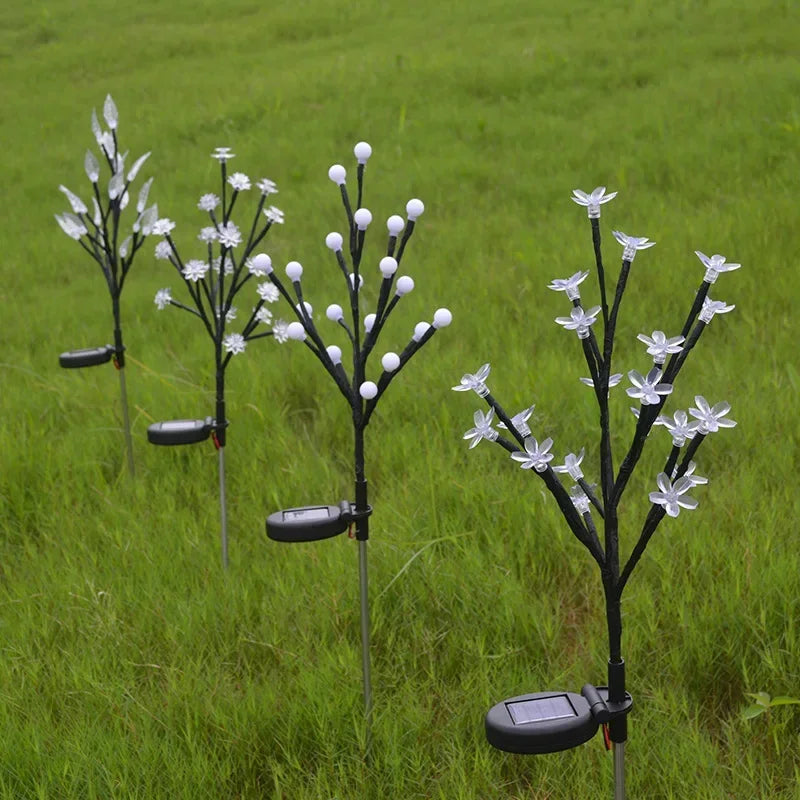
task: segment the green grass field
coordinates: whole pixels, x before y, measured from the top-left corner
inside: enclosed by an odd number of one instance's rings
[[[552,323],[568,306],[545,285],[594,264],[586,212],[569,201],[571,190],[605,184],[620,196],[603,209],[604,255],[614,277],[620,252],[610,230],[651,237],[658,246],[637,257],[620,317],[617,370],[647,366],[637,333],[679,328],[703,272],[693,250],[724,254],[744,268],[719,280],[713,296],[737,305],[735,312],[714,321],[684,370],[669,408],[686,408],[696,394],[730,402],[738,427],[711,437],[699,454],[699,509],[663,523],[625,593],[623,647],[636,708],[629,721],[628,784],[631,799],[800,798],[800,711],[785,706],[749,722],[740,718],[749,691],[800,696],[800,504],[791,482],[798,467],[797,271],[800,170],[800,7],[791,0],[708,0],[443,3],[309,0],[255,2],[11,3],[0,8],[0,172],[4,195],[0,495],[0,790],[1,798],[279,798],[283,800],[394,798],[584,800],[611,796],[612,761],[598,740],[564,754],[529,759],[501,754],[485,744],[482,716],[494,702],[517,693],[603,681],[607,654],[600,577],[538,481],[486,442],[470,452],[461,438],[480,402],[450,391],[462,374],[491,361],[493,394],[512,412],[536,402],[534,434],[554,437],[557,456],[587,446],[586,476],[596,481],[596,413],[577,339]],[[402,349],[415,322],[448,305],[455,319],[398,378],[367,429],[367,466],[375,509],[370,547],[375,725],[374,759],[363,765],[356,544],[345,539],[287,548],[266,540],[263,519],[276,508],[351,496],[351,431],[344,401],[308,352],[296,345],[257,341],[229,369],[228,477],[231,567],[224,575],[220,563],[214,447],[150,448],[145,429],[155,419],[213,414],[212,351],[199,323],[174,308],[158,314],[152,296],[177,278],[145,245],[122,298],[137,476],[126,475],[117,380],[111,367],[69,373],[56,366],[59,351],[111,341],[110,303],[99,271],[52,219],[67,207],[58,184],[86,193],[82,154],[93,143],[88,117],[109,91],[117,102],[125,148],[153,153],[141,176],[156,175],[151,194],[186,250],[201,222],[196,198],[217,188],[214,146],[232,146],[237,170],[276,180],[287,224],[272,230],[266,248],[277,265],[298,258],[315,312],[344,299],[324,235],[343,226],[338,193],[325,174],[334,161],[351,165],[354,142],[372,142],[365,197],[382,235],[368,237],[365,296],[374,303],[384,219],[416,195],[427,205],[402,265],[417,281],[382,336],[381,349]],[[634,544],[670,440],[657,428],[621,508],[623,557]],[[614,398],[615,446],[625,447],[634,427],[621,387]]]

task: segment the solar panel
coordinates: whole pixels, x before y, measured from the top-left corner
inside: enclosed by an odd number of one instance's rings
[[[303,508],[284,511],[283,516],[284,521],[293,521],[306,522],[314,520],[328,519],[331,515],[327,506],[321,507],[317,507]]]
[[[519,725],[574,717],[578,715],[566,694],[526,700],[505,704],[514,724]]]

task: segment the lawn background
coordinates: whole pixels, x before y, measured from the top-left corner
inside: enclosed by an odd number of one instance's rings
[[[699,509],[664,523],[625,593],[623,646],[635,701],[628,752],[630,798],[798,798],[800,713],[787,706],[749,723],[739,718],[748,690],[800,696],[798,497],[796,314],[800,159],[800,11],[796,2],[441,2],[138,2],[10,3],[0,9],[0,172],[4,199],[0,494],[0,792],[3,798],[596,798],[611,794],[611,761],[598,740],[565,754],[533,759],[502,755],[485,744],[481,718],[492,702],[518,693],[604,680],[605,636],[599,575],[535,480],[486,443],[469,453],[461,439],[479,403],[449,391],[463,373],[491,361],[493,394],[512,412],[536,402],[534,434],[553,436],[557,455],[587,446],[587,463],[597,463],[596,415],[577,341],[551,321],[568,307],[546,284],[593,264],[586,213],[569,201],[570,191],[604,184],[619,194],[601,218],[608,272],[620,254],[610,230],[651,237],[658,246],[637,257],[622,310],[616,364],[620,371],[647,366],[637,333],[680,326],[703,270],[692,251],[721,252],[744,268],[721,278],[711,295],[738,306],[714,321],[687,365],[669,408],[687,407],[695,394],[731,402],[738,427],[711,437],[699,454]],[[217,186],[213,147],[232,146],[237,170],[277,180],[287,224],[270,232],[266,248],[276,263],[303,261],[307,295],[318,311],[343,298],[324,235],[343,225],[337,190],[325,177],[331,162],[353,166],[353,143],[372,142],[365,197],[378,229],[414,195],[427,204],[403,264],[417,284],[382,335],[381,350],[402,348],[414,324],[445,304],[455,317],[393,385],[367,431],[367,466],[375,507],[370,547],[376,713],[374,761],[363,766],[355,544],[344,539],[289,549],[265,540],[263,518],[276,508],[350,496],[350,431],[346,408],[328,378],[301,348],[256,341],[229,369],[230,572],[219,567],[215,453],[210,445],[168,451],[145,444],[151,420],[212,414],[211,349],[198,323],[175,309],[157,314],[152,295],[177,280],[145,245],[122,298],[138,477],[125,475],[116,377],[111,369],[59,371],[58,352],[111,340],[110,305],[99,271],[58,228],[52,215],[67,208],[59,183],[86,195],[83,152],[93,144],[88,116],[109,91],[118,102],[122,148],[153,153],[141,176],[157,175],[151,193],[186,251],[202,221],[196,198]],[[623,555],[632,545],[670,442],[657,430],[623,504]],[[614,396],[615,445],[624,448],[634,426],[622,388]],[[369,231],[365,296],[373,298],[383,238]]]

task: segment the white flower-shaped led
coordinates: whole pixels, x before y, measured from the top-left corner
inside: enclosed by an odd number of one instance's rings
[[[698,319],[708,325],[715,315],[720,314],[728,313],[734,309],[736,305],[728,305],[723,301],[712,300],[710,297],[706,296],[703,301],[703,306]]]
[[[685,472],[683,477],[687,478],[691,482],[692,486],[703,485],[708,484],[708,478],[695,474],[696,464],[694,461],[690,461]]]
[[[255,318],[258,322],[270,325],[272,324],[273,316],[272,312],[268,309],[262,306],[256,313]]]
[[[245,174],[241,172],[236,172],[228,177],[227,182],[233,187],[235,191],[245,191],[251,189],[251,182],[249,177]]]
[[[581,306],[571,308],[570,317],[559,317],[554,320],[568,330],[575,330],[579,339],[584,339],[588,337],[590,333],[590,326],[595,323],[600,310],[600,306],[595,306],[585,312]]]
[[[256,186],[260,191],[262,195],[266,196],[270,194],[278,193],[278,189],[275,182],[266,178],[264,178],[257,182]]]
[[[159,260],[165,260],[169,258],[172,252],[172,249],[169,243],[165,240],[161,240],[156,244],[154,252],[155,258]]]
[[[614,373],[609,376],[609,389],[619,384],[622,378],[622,373]],[[594,389],[594,380],[590,377],[580,377],[579,379],[581,383],[590,387]]]
[[[716,432],[721,428],[730,428],[735,427],[737,423],[734,420],[725,418],[730,410],[730,404],[726,402],[720,402],[711,407],[703,396],[695,396],[696,408],[690,408],[689,412],[699,421],[697,432],[704,434]]]
[[[274,206],[270,206],[270,208],[264,209],[263,213],[271,223],[276,224],[284,224],[284,215],[282,211]]]
[[[162,310],[168,306],[172,300],[171,289],[167,288],[157,290],[154,300],[155,305],[157,306],[158,310]]]
[[[692,488],[693,482],[686,476],[679,478],[673,485],[666,474],[662,472],[657,476],[657,484],[660,491],[649,493],[649,498],[652,503],[664,506],[668,515],[672,517],[677,517],[681,508],[692,509],[696,508],[698,503],[695,499],[687,496],[686,492]]]
[[[536,439],[532,437],[525,438],[525,452],[518,451],[510,454],[512,459],[519,462],[522,469],[533,469],[537,472],[545,472],[549,461],[553,460],[553,454],[549,452],[553,444],[553,440],[548,437],[539,445]]]
[[[618,231],[613,231],[614,238],[624,247],[622,259],[629,262],[633,262],[635,256],[637,251],[649,248],[655,245],[655,242],[650,242],[647,237],[639,237],[629,236],[622,232]]]
[[[574,484],[570,489],[570,496],[573,504],[578,512],[582,515],[588,512],[590,507],[590,502],[586,494],[580,485]]]
[[[647,405],[658,404],[663,396],[669,395],[673,390],[672,385],[659,382],[663,373],[660,369],[655,367],[648,372],[647,376],[642,376],[637,370],[631,370],[628,374],[628,378],[634,386],[625,390],[629,396],[635,399],[640,399],[642,405]]]
[[[210,156],[222,163],[226,162],[231,159],[235,157],[235,154],[231,152],[231,147],[216,147],[214,151]]]
[[[206,243],[210,243],[216,241],[218,237],[217,229],[211,226],[206,226],[208,227],[203,227],[198,235],[198,239]]]
[[[196,282],[204,278],[208,271],[209,267],[207,262],[193,259],[185,263],[182,273],[186,279],[191,281]]]
[[[685,340],[683,336],[678,336],[667,338],[663,331],[656,330],[649,336],[642,334],[637,335],[637,339],[647,345],[647,353],[652,356],[656,365],[663,365],[668,354],[678,353],[683,349],[682,344]]]
[[[233,333],[224,337],[222,343],[226,351],[234,355],[239,354],[244,352],[246,348],[246,342],[243,336],[238,333]]]
[[[288,325],[283,319],[277,319],[272,329],[273,333],[273,337],[276,342],[282,344],[288,340]]]
[[[732,271],[740,268],[742,264],[734,263],[726,263],[724,256],[717,254],[708,257],[699,250],[694,252],[706,268],[704,277],[704,281],[710,284],[714,283],[720,273]]]
[[[275,285],[268,281],[257,285],[257,294],[266,302],[272,303],[277,301],[280,295],[279,291]]]
[[[553,291],[565,291],[569,300],[573,300],[580,299],[580,294],[578,285],[584,281],[589,274],[589,271],[578,271],[570,277],[566,279],[553,279],[548,286]]]
[[[692,439],[697,431],[699,423],[696,421],[689,421],[687,412],[678,409],[671,417],[664,415],[659,416],[656,420],[654,424],[663,425],[672,436],[673,446],[682,447],[686,441]]]
[[[578,454],[570,453],[565,457],[565,464],[553,467],[553,470],[558,473],[568,473],[573,480],[577,481],[584,476],[580,466],[585,454],[585,448],[582,448]]]
[[[203,211],[210,212],[217,208],[221,202],[219,197],[216,194],[208,193],[201,196],[196,207]]]
[[[467,374],[463,375],[459,385],[452,387],[452,391],[475,391],[479,397],[484,397],[489,394],[489,390],[485,383],[490,371],[490,364],[486,363],[474,374]]]
[[[598,218],[601,216],[600,205],[608,202],[617,196],[617,191],[605,195],[606,187],[597,187],[589,194],[577,189],[573,190],[572,200],[579,205],[587,207],[588,218]]]
[[[233,248],[237,246],[241,243],[242,239],[241,231],[239,229],[230,219],[225,225],[220,227],[218,234],[219,240],[222,245],[227,248]]]
[[[511,418],[511,422],[513,426],[521,436],[526,437],[531,434],[531,430],[528,424],[528,422],[535,408],[535,405],[531,405]],[[502,429],[507,429],[507,426],[502,422],[498,422],[498,427]]]
[[[258,255],[246,261],[246,265],[251,275],[258,277],[264,277],[270,274],[273,270],[272,265],[272,261],[269,255],[265,253],[259,253]]]
[[[489,441],[496,441],[499,435],[497,431],[493,429],[492,424],[494,413],[494,409],[489,409],[488,413],[484,414],[484,412],[480,410],[475,411],[473,416],[475,427],[468,430],[462,437],[465,440],[471,440],[469,446],[470,450],[477,446],[482,439],[486,439]]]
[[[168,235],[175,227],[175,223],[171,220],[167,218],[160,218],[154,224],[152,230],[153,234],[158,235]]]

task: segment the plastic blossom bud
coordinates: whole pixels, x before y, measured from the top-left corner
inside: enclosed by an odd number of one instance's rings
[[[288,277],[294,282],[299,281],[303,271],[302,265],[296,261],[291,261],[286,266],[285,270]]]
[[[351,288],[354,288],[355,284],[355,277],[354,273],[349,273],[349,280]],[[362,275],[359,273],[358,280],[358,292],[363,286],[364,280]]]
[[[571,308],[570,317],[559,317],[554,320],[568,330],[575,330],[579,339],[584,339],[588,337],[590,333],[590,326],[595,323],[600,310],[600,306],[596,306],[585,312],[580,306]]]
[[[384,256],[379,263],[380,270],[384,278],[390,278],[396,271],[398,267],[397,261],[392,256]]]
[[[423,214],[425,208],[424,203],[420,200],[415,198],[408,201],[406,205],[406,211],[409,221],[414,221]]]
[[[586,450],[582,448],[579,454],[569,453],[565,458],[565,464],[553,467],[553,470],[558,473],[568,473],[573,480],[577,481],[584,476],[580,467]]]
[[[335,345],[330,345],[325,349],[328,355],[334,365],[340,364],[342,359],[342,352],[340,348]]]
[[[544,472],[547,468],[548,462],[553,459],[553,454],[548,452],[553,444],[553,440],[549,437],[543,441],[540,445],[534,437],[527,437],[525,440],[525,452],[517,451],[510,454],[512,459],[519,462],[522,469],[529,469],[533,468],[536,472]]]
[[[728,313],[734,309],[736,305],[728,305],[723,301],[716,301],[707,296],[703,301],[703,307],[699,315],[699,319],[708,325],[716,314],[721,314]]]
[[[490,371],[490,364],[486,363],[480,367],[478,371],[474,374],[466,374],[462,377],[459,385],[451,388],[455,391],[475,391],[479,397],[485,397],[489,394],[489,390],[485,383]]]
[[[590,504],[588,497],[580,485],[576,484],[570,488],[570,497],[577,511],[582,515],[588,513]]]
[[[429,323],[422,321],[416,324],[412,338],[413,341],[418,342],[428,331],[432,327]]]
[[[698,432],[704,434],[716,432],[721,428],[730,428],[735,427],[737,423],[733,420],[724,418],[730,410],[730,405],[726,402],[720,402],[711,407],[703,396],[695,396],[695,402],[698,408],[690,408],[688,412],[699,421]]]
[[[663,371],[655,367],[648,372],[646,377],[642,376],[637,370],[632,370],[627,374],[633,386],[625,391],[629,396],[635,399],[640,399],[642,405],[654,405],[661,402],[661,397],[670,394],[673,389],[672,385],[659,382]]]
[[[483,438],[489,441],[496,441],[499,435],[497,431],[492,428],[492,422],[494,414],[494,409],[490,409],[486,414],[480,410],[475,411],[473,417],[475,426],[467,431],[462,438],[465,440],[471,440],[468,448],[472,449],[478,445]]]
[[[364,381],[359,388],[359,393],[362,398],[369,400],[374,398],[378,392],[378,387],[373,381]]]
[[[372,147],[367,142],[361,141],[356,144],[353,152],[359,164],[366,164],[372,153]]]
[[[270,274],[273,270],[272,265],[272,261],[269,255],[265,253],[258,253],[252,260],[252,265],[250,269],[251,273],[257,276]]]
[[[381,362],[382,366],[385,371],[390,373],[396,371],[400,365],[400,358],[395,352],[388,352],[382,357]]]
[[[600,209],[600,205],[608,202],[617,196],[617,192],[605,194],[606,187],[597,187],[589,194],[577,189],[573,189],[573,195],[572,200],[579,205],[587,207],[588,215],[589,219],[601,217]]]
[[[341,186],[345,183],[346,177],[346,171],[343,165],[335,164],[328,169],[328,176],[330,180]]]
[[[313,312],[313,306],[308,302],[304,300],[303,305],[305,312],[308,317],[312,317],[311,316]],[[299,312],[301,309],[300,303],[299,302],[296,307]]]
[[[655,245],[655,242],[649,242],[647,237],[639,237],[629,236],[619,231],[613,231],[614,238],[624,247],[622,259],[632,263],[637,251],[649,248]]]
[[[341,234],[337,232],[331,232],[326,236],[325,243],[328,248],[335,252],[338,252],[342,250],[343,242],[343,238]]]
[[[571,300],[581,299],[578,285],[584,281],[589,274],[589,270],[586,271],[579,271],[573,274],[570,278],[564,279],[553,279],[548,286],[551,290],[558,291],[562,291],[566,292],[567,298]]]
[[[677,517],[681,508],[693,509],[697,507],[697,501],[685,494],[693,485],[690,479],[681,476],[673,485],[666,474],[662,472],[657,476],[657,485],[661,491],[649,493],[649,498],[652,503],[664,506],[668,515],[672,517]]]
[[[337,322],[343,319],[343,311],[340,305],[336,304],[332,304],[327,307],[326,311],[326,315],[328,319],[332,321]]]
[[[437,329],[449,326],[452,321],[452,313],[446,308],[439,308],[434,314],[433,323],[433,327]]]
[[[370,313],[364,317],[364,324],[365,330],[369,333],[372,329],[374,325],[376,318],[376,314]]]
[[[372,220],[372,214],[367,208],[359,208],[354,214],[353,220],[360,231],[364,231],[368,227]]]
[[[706,272],[704,276],[704,281],[710,284],[714,283],[720,273],[732,271],[740,268],[742,264],[734,263],[726,263],[724,256],[717,254],[711,256],[710,258],[700,251],[695,251],[696,254],[706,268]]]
[[[405,226],[405,220],[400,215],[392,215],[387,220],[387,228],[390,235],[396,237],[398,236]]]
[[[304,326],[299,322],[295,321],[288,324],[286,331],[287,334],[290,339],[298,341],[302,341],[306,339],[306,332]]]
[[[526,437],[532,433],[528,422],[534,410],[535,405],[532,405],[511,418],[512,425],[521,436]],[[507,429],[507,426],[502,422],[498,422],[498,428]]]
[[[655,330],[650,337],[644,334],[637,335],[637,339],[647,345],[647,353],[652,356],[656,365],[663,365],[668,354],[674,354],[679,352],[683,349],[682,344],[684,341],[684,336],[678,336],[667,338],[664,332]]]
[[[401,297],[411,292],[414,288],[414,282],[412,278],[408,276],[402,276],[397,280],[396,289],[396,294]]]

